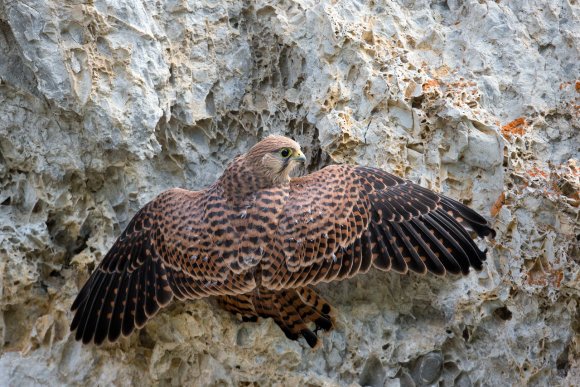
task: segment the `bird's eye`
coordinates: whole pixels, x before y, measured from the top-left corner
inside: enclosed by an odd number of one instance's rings
[[[288,148],[284,148],[280,150],[280,155],[284,158],[288,158],[292,153],[290,149]]]

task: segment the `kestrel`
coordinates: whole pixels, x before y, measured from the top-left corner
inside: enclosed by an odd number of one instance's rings
[[[317,329],[332,329],[331,306],[311,288],[314,284],[346,279],[374,268],[385,271],[445,274],[468,274],[470,267],[480,270],[487,254],[474,243],[472,236],[484,237],[496,234],[483,217],[459,202],[379,169],[359,166],[331,165],[306,176],[291,178],[291,172],[306,161],[298,143],[283,136],[269,136],[251,148],[249,152],[234,159],[215,183],[201,191],[171,189],[162,193],[138,211],[80,291],[71,308],[75,313],[71,326],[77,340],[99,344],[106,339],[113,342],[141,327],[175,297],[180,300],[215,296],[222,307],[248,321],[256,321],[258,317],[272,317],[289,339],[297,340],[302,335],[312,348],[318,343]]]

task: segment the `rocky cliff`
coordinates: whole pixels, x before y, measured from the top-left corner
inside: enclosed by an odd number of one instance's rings
[[[580,134],[580,6],[576,0],[510,2],[485,0],[295,1],[94,0],[90,1],[0,0],[0,385],[130,385],[134,383],[173,385],[426,385],[577,385],[580,380],[580,250],[579,246]],[[335,161],[377,166],[463,201],[491,219],[499,235],[489,245],[488,261],[483,271],[461,278],[376,273],[318,287],[337,309],[337,329],[323,336],[323,347],[313,351],[303,342],[290,342],[271,320],[242,324],[208,300],[174,304],[154,318],[144,329],[117,344],[82,346],[69,333],[71,303],[81,286],[135,212],[158,193],[170,187],[201,188],[216,180],[229,160],[269,133],[285,133],[303,144],[310,171]]]

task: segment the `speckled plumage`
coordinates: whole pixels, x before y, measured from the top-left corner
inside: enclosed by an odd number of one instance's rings
[[[470,231],[481,237],[495,234],[484,218],[463,204],[376,168],[342,165],[332,165],[304,177],[290,178],[290,173],[304,158],[297,143],[285,137],[271,136],[256,145],[245,155],[237,157],[214,184],[202,191],[168,190],[143,207],[134,217],[81,290],[71,308],[75,313],[71,326],[77,340],[100,344],[106,339],[113,341],[141,327],[174,297],[182,300],[217,296],[219,305],[251,322],[259,317],[272,317],[290,339],[303,336],[311,347],[319,341],[310,326],[327,330],[332,328],[331,307],[308,286],[348,278],[374,267],[383,270],[468,274],[470,266],[480,270],[486,254],[474,244]],[[283,148],[291,149],[293,157],[283,158],[280,153]]]

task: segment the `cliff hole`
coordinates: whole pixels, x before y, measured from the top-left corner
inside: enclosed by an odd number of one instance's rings
[[[381,362],[375,355],[371,355],[367,360],[360,375],[359,380],[359,384],[362,386],[383,386],[384,381],[386,374],[386,372]]]
[[[563,351],[558,357],[556,361],[556,366],[558,374],[562,377],[566,377],[568,373],[570,367],[569,360],[569,350],[570,344],[568,344],[564,349]]]
[[[505,306],[504,306],[494,310],[493,314],[498,318],[504,321],[506,321],[511,320],[512,316],[512,312]]]
[[[469,341],[470,337],[470,333],[468,327],[465,327],[462,333],[462,336],[465,341]]]

